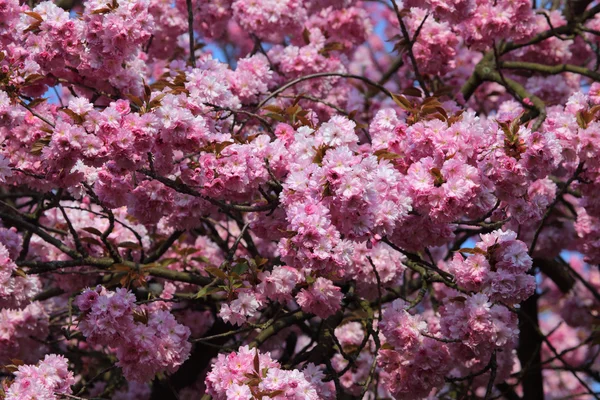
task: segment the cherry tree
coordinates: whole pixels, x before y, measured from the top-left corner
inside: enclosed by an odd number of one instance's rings
[[[161,400],[336,399],[598,399],[600,383],[600,161],[600,2],[587,0],[69,0],[0,0],[0,400],[111,399]]]

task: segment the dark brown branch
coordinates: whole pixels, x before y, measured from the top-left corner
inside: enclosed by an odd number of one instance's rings
[[[176,230],[164,241],[160,245],[156,250],[148,255],[144,261],[144,263],[151,263],[157,261],[173,244],[183,233],[183,231]]]
[[[261,109],[268,101],[277,96],[289,88],[304,81],[324,77],[339,77],[359,80],[378,89],[389,97],[393,99],[394,97],[392,93],[382,85],[363,76],[358,75],[334,72],[324,72],[322,73],[317,73],[304,76],[295,79],[283,85],[271,93],[257,105],[256,110]]]
[[[83,266],[88,266],[97,267],[104,270],[110,269],[113,265],[118,264],[110,257],[97,258],[95,257],[87,257],[85,258],[78,258],[71,260],[42,262],[44,261],[18,261],[16,264],[21,267],[29,267],[28,274],[37,274],[55,271],[64,268]],[[180,282],[185,282],[202,286],[209,284],[212,278],[190,273],[171,270],[150,264],[141,264],[124,260],[118,263],[131,269],[142,269],[152,276]]]
[[[522,386],[524,399],[539,400],[544,400],[544,394],[542,370],[540,367],[541,363],[541,352],[542,338],[539,333],[538,310],[538,296],[535,292],[532,296],[523,302],[519,311],[519,344],[517,349],[517,353],[522,367],[523,377]]]
[[[52,245],[64,253],[75,259],[80,258],[81,255],[75,250],[67,246],[61,241],[57,239],[53,236],[49,234],[36,225],[32,223],[28,222],[17,216],[0,212],[0,218],[4,220],[9,221],[16,226],[30,231],[36,234],[42,239],[48,243]]]
[[[460,377],[447,377],[445,378],[446,382],[450,382],[451,383],[463,381],[470,380],[484,374],[492,368],[493,364],[495,364],[496,360],[495,359],[495,351],[490,358],[490,359],[487,365],[482,369],[473,373]]]
[[[559,289],[562,293],[568,293],[573,288],[575,281],[573,277],[569,274],[569,270],[558,261],[554,260],[539,258],[533,258],[533,264],[534,268],[537,268],[556,284]]]
[[[194,68],[196,67],[195,52],[194,35],[193,20],[194,22],[193,9],[192,0],[186,0],[187,9],[188,13],[188,28],[189,40],[190,62],[191,66]]]
[[[496,350],[494,350],[491,357],[490,362],[490,376],[486,390],[485,397],[484,395],[484,400],[489,400],[492,393],[493,385],[494,387],[494,382],[496,377],[497,367],[496,354]]]
[[[268,339],[279,332],[283,328],[302,322],[312,317],[312,315],[305,313],[301,311],[296,311],[276,321],[271,325],[265,329],[261,331],[253,341],[249,344],[250,348],[258,347],[264,343]]]
[[[209,103],[203,103],[217,111],[225,111],[229,112],[233,114],[242,114],[255,119],[259,121],[267,130],[269,135],[273,140],[276,139],[273,129],[270,123],[266,119],[259,115],[245,110],[239,109],[233,109],[228,107],[224,107]]]
[[[427,19],[429,15],[425,16],[415,34],[414,38],[411,39],[408,31],[404,22],[397,4],[395,0],[392,0],[392,4],[399,24],[400,26],[403,37],[407,44],[406,49],[412,64],[413,70],[421,88],[428,97],[429,93],[423,77],[419,71],[418,66],[416,59],[414,55],[413,48],[415,42],[422,27]]]
[[[42,121],[49,125],[53,128],[55,127],[55,124],[51,122],[47,119],[34,111],[29,105],[24,102],[25,101],[20,100],[19,103],[19,104],[25,108],[33,115]]]
[[[382,75],[378,82],[378,83],[382,85],[386,83],[404,64],[403,57],[399,55],[392,63],[388,69]]]
[[[567,0],[567,3],[564,12],[567,21],[571,21],[575,19],[579,16],[584,13],[584,12],[587,7],[593,0]]]
[[[568,271],[570,273],[585,286],[596,299],[600,304],[600,295],[594,286],[586,279],[580,274],[568,263],[560,257],[558,257],[562,264]]]
[[[210,197],[202,195],[202,194],[186,185],[178,182],[158,175],[146,169],[140,169],[139,172],[158,181],[180,193],[186,194],[203,199],[224,210],[234,210],[244,212],[250,212],[269,211],[278,205],[271,204],[250,206],[235,204],[228,204],[222,201],[214,199]]]
[[[565,193],[572,182],[577,179],[579,175],[583,169],[583,162],[580,162],[575,172],[572,177],[568,180],[558,193],[553,201],[546,210],[540,223],[538,227],[535,232],[532,242],[529,248],[530,256],[534,252],[537,241],[546,221],[556,205],[560,200]]]
[[[65,220],[70,233],[73,238],[77,250],[82,256],[87,257],[87,254],[88,255],[86,250],[83,246],[80,240],[79,236],[77,232],[73,226],[67,214],[62,206],[58,205],[58,207]]]

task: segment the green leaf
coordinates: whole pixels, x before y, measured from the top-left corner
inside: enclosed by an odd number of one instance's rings
[[[178,254],[184,257],[195,253],[199,251],[196,248],[192,247],[186,247],[188,248],[181,249],[177,251]]]
[[[283,237],[287,238],[291,238],[297,235],[298,233],[297,231],[289,230],[283,230],[279,228],[277,228],[280,233],[281,233]]]
[[[267,258],[263,258],[259,256],[256,256],[255,259],[256,265],[257,267],[261,267],[267,263],[268,263],[269,260]]]
[[[205,297],[223,290],[217,287],[213,287],[205,286],[198,291],[195,296],[196,299],[204,298]]]
[[[49,137],[42,138],[35,142],[32,146],[31,151],[30,149],[31,154],[37,155],[41,154],[43,149],[49,144],[51,140],[51,136],[47,136]]]
[[[412,105],[411,104],[404,96],[400,95],[396,95],[392,94],[392,97],[394,101],[398,106],[407,111],[412,111],[413,109]]]
[[[84,227],[83,230],[94,235],[98,236],[102,236],[102,232],[97,229],[98,228],[92,227]]]
[[[138,243],[127,241],[126,241],[118,244],[117,243],[117,247],[125,248],[129,249],[138,250],[142,248]]]
[[[283,113],[283,109],[281,107],[274,105],[265,105],[267,106],[263,106],[262,108],[268,111],[270,111],[277,114],[281,114]]]
[[[31,108],[35,108],[36,106],[41,104],[47,101],[47,99],[45,98],[37,98],[28,103],[28,106]]]
[[[241,275],[246,272],[249,268],[248,262],[244,261],[233,266],[232,271],[234,273]]]
[[[310,44],[310,34],[309,30],[305,27],[302,33],[304,42],[306,45]]]
[[[388,151],[384,149],[380,149],[373,153],[378,159],[379,160],[385,159],[386,160],[391,160],[403,158],[403,156],[399,154],[391,152]]]
[[[29,11],[27,11],[23,13],[41,22],[43,21],[43,20],[42,16],[38,13]]]
[[[159,261],[159,265],[164,268],[170,265],[179,261],[179,259],[175,258],[166,258]]]
[[[402,94],[406,96],[417,97],[422,97],[423,93],[421,90],[415,87],[411,87],[407,88],[402,91]]]
[[[315,148],[316,152],[316,153],[313,159],[313,163],[319,164],[320,166],[327,151],[328,150],[332,148],[332,147],[326,145],[322,145],[317,148]]]
[[[112,9],[109,7],[105,7],[98,9],[91,12],[91,15],[104,14],[110,12]]]
[[[84,120],[80,115],[71,110],[67,108],[62,108],[64,109],[59,110],[66,114],[76,123],[81,124]]]
[[[265,116],[276,120],[282,122],[286,122],[286,119],[282,116],[278,114],[272,113],[268,113],[270,114],[266,114]]]
[[[256,372],[260,372],[260,362],[258,350],[257,348],[256,351],[253,364],[254,364],[254,368]]]
[[[479,248],[462,248],[458,250],[459,253],[476,254],[483,254],[483,255],[487,254],[485,251]]]
[[[228,277],[225,272],[220,269],[217,267],[211,266],[213,267],[206,267],[205,270],[208,273],[213,276],[217,278],[223,279],[227,279]]]
[[[95,245],[99,246],[103,246],[103,244],[99,241],[96,239],[92,237],[82,237],[81,236],[80,241]]]
[[[203,256],[195,256],[197,257],[192,257],[191,260],[198,262],[207,264],[211,264],[209,259],[207,257]]]

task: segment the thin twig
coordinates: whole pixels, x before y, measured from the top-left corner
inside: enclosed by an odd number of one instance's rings
[[[403,35],[404,39],[407,43],[407,51],[412,64],[415,75],[419,84],[426,95],[429,96],[429,90],[428,90],[423,77],[419,71],[418,65],[413,51],[413,47],[421,28],[423,26],[429,15],[429,14],[425,16],[417,30],[413,39],[411,39],[408,31],[404,22],[397,4],[395,0],[392,0],[392,4]]]
[[[565,184],[547,209],[538,227],[535,232],[532,242],[529,248],[529,254],[533,254],[537,241],[546,221],[554,208],[559,201],[567,190],[570,185],[573,181],[577,179],[578,175],[582,172],[584,163],[580,162],[574,174]]]
[[[19,104],[25,108],[33,115],[42,121],[49,125],[53,128],[55,127],[55,124],[50,121],[44,117],[37,113],[26,103],[20,99]]]

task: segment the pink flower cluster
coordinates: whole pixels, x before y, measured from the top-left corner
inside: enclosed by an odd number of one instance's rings
[[[31,11],[35,14],[22,15],[18,26],[22,31],[32,26],[39,25],[39,30],[33,30],[34,34],[27,35],[24,41],[25,46],[33,50],[29,57],[27,72],[32,74],[41,72],[41,68],[46,71],[50,71],[60,76],[65,76],[64,67],[76,67],[80,64],[84,52],[83,35],[86,27],[83,21],[69,18],[69,13],[51,2],[47,1],[38,4]],[[39,16],[39,20],[33,16]]]
[[[485,122],[476,117],[474,113],[465,112],[451,124],[435,119],[423,120],[410,125],[393,109],[382,109],[377,113],[370,127],[374,150],[383,156],[392,159],[395,169],[401,172],[400,181],[404,190],[408,189],[408,193],[414,212],[399,221],[390,237],[394,243],[408,250],[419,250],[427,246],[440,246],[453,238],[451,223],[465,217],[476,219],[493,207],[496,200],[492,183],[484,177],[478,167],[477,158],[480,148],[489,141],[485,133]],[[449,103],[449,109],[453,110],[453,105]]]
[[[592,2],[555,1],[554,11],[527,0],[408,0],[391,2],[346,0],[93,0],[66,4],[0,0],[0,211],[8,229],[0,228],[0,364],[16,357],[34,364],[48,350],[41,340],[68,354],[75,344],[82,383],[103,362],[95,354],[114,356],[130,384],[115,390],[114,398],[151,398],[159,388],[148,383],[158,374],[176,372],[191,353],[191,331],[201,345],[211,340],[239,350],[198,367],[211,371],[186,388],[174,388],[183,400],[206,390],[216,399],[285,398],[324,399],[347,397],[420,399],[465,393],[482,398],[488,383],[509,383],[521,395],[516,378],[528,378],[515,350],[519,335],[516,311],[539,287],[540,328],[549,338],[540,349],[544,361],[552,357],[551,343],[574,365],[592,368],[576,375],[596,378],[595,344],[587,343],[599,311],[597,270],[580,262],[563,263],[564,251],[578,251],[586,262],[600,264],[600,87],[595,70],[600,14]],[[88,288],[75,298],[86,343],[63,337],[69,298],[108,274],[108,263],[148,266],[135,293],[125,289]],[[582,394],[586,386],[563,370],[544,371],[546,397]],[[300,311],[305,319],[274,333],[256,350],[247,346],[257,333],[255,328]],[[17,374],[17,397],[55,398],[55,387]],[[321,353],[321,328],[339,319],[330,349]],[[382,312],[363,318],[358,309],[383,297]],[[103,375],[87,395],[99,395],[110,386]],[[56,380],[43,363],[37,366],[43,379]],[[202,283],[217,276],[218,280],[194,297]],[[134,297],[148,294],[153,301],[140,306]],[[234,325],[232,334],[221,335],[222,322]],[[572,2],[587,10],[570,16]],[[552,359],[539,368],[563,365]]]
[[[438,153],[435,158],[426,157],[412,164],[408,170],[408,182],[411,192],[411,196],[414,200],[413,205],[416,211],[428,215],[436,222],[450,222],[459,218],[464,211],[481,193],[481,179],[478,170],[474,167],[464,163],[460,158],[444,159],[443,154]]]
[[[300,34],[296,43],[287,46],[275,45],[267,53],[279,74],[279,80],[283,83],[295,78],[315,73],[328,72],[346,72],[347,68],[342,61],[342,57],[336,49],[338,46],[328,42],[324,32],[320,29],[315,27],[309,27],[302,36],[305,41],[300,43]],[[325,77],[320,79],[309,80],[294,86],[294,92],[299,94],[305,92],[318,96],[329,102],[342,106],[346,104],[349,88],[344,85],[336,85],[340,78],[332,77]],[[310,103],[310,109],[316,109],[321,111],[326,115],[331,115],[331,109]]]
[[[466,44],[478,48],[488,47],[495,41],[506,38],[516,41],[521,41],[529,37],[534,30],[536,19],[530,2],[526,0],[501,0],[492,2],[488,1],[468,1],[460,0],[449,2],[459,5],[457,11],[461,10],[468,18],[462,19],[458,29]],[[460,12],[446,14],[455,21],[461,17]],[[444,1],[431,0],[436,6]]]
[[[501,304],[492,304],[488,296],[482,293],[466,296],[449,297],[440,310],[440,331],[443,337],[461,342],[450,346],[452,356],[456,361],[452,375],[461,376],[483,369],[488,363],[494,352],[496,352],[498,367],[498,373],[496,379],[503,380],[510,374],[514,360],[512,352],[516,348],[519,332],[517,315]]]
[[[293,237],[282,239],[279,246],[282,256],[289,265],[344,274],[344,266],[349,265],[352,252],[352,243],[347,239],[362,240],[375,236],[379,237],[392,233],[397,223],[406,217],[411,208],[411,201],[405,192],[402,177],[390,162],[372,155],[357,154],[356,143],[358,139],[354,131],[355,123],[343,117],[333,117],[330,121],[323,123],[317,131],[304,127],[299,129],[292,143],[288,147],[290,152],[296,155],[297,166],[291,171],[283,185],[284,191],[281,196],[282,203],[286,206],[287,218],[290,223],[287,229],[297,233]]]
[[[0,263],[1,267],[0,272],[0,298],[8,297],[14,290],[14,281],[13,274],[17,268],[17,267],[12,260],[9,255],[8,250],[4,245],[0,243]]]
[[[243,29],[259,37],[273,42],[277,42],[287,35],[297,33],[301,31],[301,27],[307,16],[307,11],[302,1],[298,0],[266,0],[262,1],[242,0],[234,0],[232,6],[234,16]]]
[[[27,362],[35,362],[47,351],[47,347],[39,342],[45,340],[49,332],[49,316],[41,303],[34,302],[29,304],[22,309],[18,309],[0,308],[0,364],[6,364],[12,359],[20,359]]]
[[[14,0],[3,0],[0,4],[0,21],[4,21],[0,25],[0,43],[4,46],[6,46],[14,40],[14,36],[17,31],[15,26],[18,20],[21,9],[18,1]]]
[[[403,275],[406,270],[404,263],[407,258],[401,253],[392,249],[387,245],[381,242],[374,243],[368,242],[355,245],[352,257],[353,261],[350,266],[348,275],[353,277],[357,284],[357,291],[360,295],[370,299],[375,299],[378,295],[377,285],[381,283],[382,289],[396,286],[401,284],[403,280]],[[371,261],[366,257],[370,257]]]
[[[455,298],[449,298],[440,312],[441,316],[440,323],[442,333],[451,339],[459,339],[476,354],[490,354],[495,347],[507,346],[515,344],[518,332],[516,315],[512,313],[504,306],[492,303],[487,295],[479,293],[465,297],[459,296]]]
[[[9,250],[3,243],[3,238],[0,237],[0,307],[19,307],[27,304],[30,299],[41,290],[41,283],[37,277],[19,275],[17,267],[12,258],[16,254],[9,254]]]
[[[94,289],[87,289],[75,299],[75,304],[82,313],[79,324],[80,329],[89,344],[105,346],[115,349],[118,360],[117,365],[121,367],[125,376],[128,380],[140,382],[149,381],[159,372],[175,372],[188,357],[192,345],[187,340],[191,334],[189,328],[178,323],[169,311],[152,309],[135,304],[135,296],[126,289],[118,289],[113,292],[99,286]]]
[[[206,378],[207,393],[211,395],[215,400],[247,400],[266,397],[276,400],[291,399],[316,400],[320,399],[317,389],[317,384],[310,379],[313,375],[296,370],[282,370],[280,364],[270,358],[270,353],[261,353],[255,349],[251,349],[247,346],[242,346],[237,351],[226,355],[220,354],[211,369]]]
[[[271,71],[268,60],[263,54],[258,54],[253,56],[239,60],[236,69],[232,74],[231,83],[232,92],[239,97],[242,102],[247,103],[257,98],[257,96],[268,91],[268,85],[273,79],[273,71]]]
[[[218,315],[226,322],[229,322],[235,325],[242,325],[249,318],[257,316],[259,308],[263,305],[263,302],[257,298],[256,294],[250,291],[243,291],[238,293],[237,298],[232,301],[228,304],[222,304]]]
[[[334,9],[331,7],[324,8],[319,12],[312,15],[306,23],[307,29],[318,28],[331,43],[338,43],[342,45],[344,50],[349,51],[365,41],[373,29],[369,16],[365,9],[358,7],[352,6],[339,9]]]
[[[406,309],[408,305],[405,301],[398,299],[391,303],[391,305],[384,310],[382,319],[379,325],[382,333],[385,337],[387,343],[391,344],[395,348],[403,352],[411,351],[418,347],[425,338],[421,332],[427,332],[427,324],[423,318],[419,315],[410,315]]]
[[[314,283],[310,284],[309,288],[301,290],[296,297],[298,303],[305,312],[313,313],[322,318],[326,318],[334,314],[341,308],[341,302],[343,295],[340,288],[336,286],[329,280],[319,276]]]
[[[519,303],[531,296],[536,288],[534,276],[527,273],[532,267],[532,261],[525,243],[516,239],[517,233],[510,231],[495,231],[489,234],[481,234],[481,242],[477,243],[475,249],[469,251],[474,253],[466,258],[459,253],[455,253],[454,257],[449,264],[449,269],[456,278],[458,284],[469,291],[486,293],[493,302],[499,302],[510,305]]]
[[[546,177],[550,172],[556,168],[561,160],[561,147],[558,141],[552,133],[533,132],[527,128],[521,127],[516,130],[511,126],[506,126],[502,128],[498,127],[496,133],[496,142],[492,143],[490,151],[480,160],[480,167],[487,177],[495,183],[498,197],[502,200],[521,197],[526,193],[528,186],[534,180]],[[517,118],[518,109],[512,115]]]
[[[393,396],[414,399],[426,397],[433,389],[440,389],[444,384],[448,376],[464,376],[481,370],[485,367],[493,353],[497,352],[498,374],[496,379],[505,379],[511,371],[513,357],[512,352],[516,345],[518,336],[517,317],[504,306],[490,303],[490,299],[482,293],[465,297],[461,295],[445,298],[439,316],[427,313],[427,323],[423,315],[411,314],[409,304],[402,300],[396,300],[384,310],[380,326],[386,342],[378,357],[378,363],[385,373],[383,377],[384,383]],[[488,381],[484,378],[480,381],[484,384]]]
[[[422,335],[428,332],[428,324],[419,316],[413,316],[406,311],[409,305],[401,299],[397,299],[384,310],[380,324],[381,332],[389,346],[379,351],[378,364],[385,373],[383,376],[384,384],[395,398],[419,399],[426,397],[432,389],[441,387],[444,383],[444,376],[451,370],[450,355],[447,345],[433,338]]]
[[[233,11],[231,7],[232,0],[197,0],[192,3],[194,6],[193,15],[194,13],[194,26],[203,33],[204,36],[210,38],[218,38],[225,34],[227,30],[227,24],[231,19]],[[176,2],[179,11],[178,16],[182,16],[187,15],[187,7],[185,1],[180,0]],[[181,24],[185,25],[186,21]]]
[[[264,164],[264,158],[276,157],[281,150],[277,147],[280,143],[269,143],[268,135],[260,135],[247,145],[227,143],[220,155],[206,152],[199,159],[199,165],[192,169],[183,171],[184,182],[191,184],[201,186],[208,195],[225,198],[243,198],[254,191],[268,180],[268,174]]]
[[[268,271],[260,272],[258,278],[261,281],[257,288],[258,292],[262,294],[272,301],[283,303],[292,299],[292,293],[297,284],[301,281],[300,273],[295,269],[289,266],[275,266],[272,271]]]
[[[72,372],[68,370],[68,361],[61,355],[50,354],[45,356],[43,360],[36,365],[21,365],[14,374],[16,378],[11,384],[6,393],[5,400],[27,400],[31,399],[50,400],[55,400],[65,397],[61,394],[72,394],[71,385],[75,384],[75,380]]]
[[[584,253],[587,262],[596,263],[600,258],[600,232],[597,227],[600,216],[600,169],[595,161],[600,154],[597,147],[599,123],[595,116],[588,122],[582,123],[581,116],[592,112],[595,102],[594,91],[588,95],[578,92],[572,95],[564,106],[555,106],[550,109],[548,121],[543,124],[544,131],[556,132],[556,138],[562,146],[562,156],[564,160],[564,167],[567,174],[573,174],[579,162],[583,167],[580,175],[581,179],[574,183],[573,187],[581,191],[581,198],[569,200],[577,209],[577,217],[574,229],[573,241],[576,248]]]
[[[586,262],[595,263],[600,262],[600,218],[589,215],[585,209],[581,208],[578,213],[577,221],[575,227],[577,234],[581,240],[580,248],[586,256],[585,258]]]
[[[458,36],[451,30],[449,22],[439,22],[430,16],[428,18],[428,11],[421,8],[411,8],[409,16],[406,20],[408,30],[413,38],[421,26],[419,34],[413,48],[415,58],[419,67],[420,72],[428,74],[434,74],[444,75],[455,67],[454,61],[459,40]],[[405,62],[410,62],[407,56]]]
[[[116,2],[116,8],[112,7],[110,2],[103,0],[96,0],[86,3],[84,18],[87,28],[85,39],[91,54],[89,62],[92,70],[100,69],[102,74],[108,76],[120,70],[122,64],[132,61],[136,55],[139,46],[146,43],[152,34],[154,20],[148,11],[149,1],[145,0],[121,0]],[[132,80],[136,78],[135,87],[139,88],[140,81],[132,74],[128,74]]]

